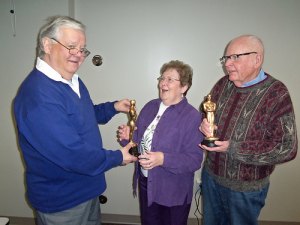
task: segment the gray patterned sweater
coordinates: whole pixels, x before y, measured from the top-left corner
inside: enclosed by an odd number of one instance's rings
[[[269,176],[274,171],[275,165],[289,161],[295,158],[298,146],[295,117],[292,102],[288,91],[285,85],[268,74],[266,79],[252,86],[241,88],[237,87],[225,76],[218,81],[211,91],[212,100],[217,103],[217,109],[215,117],[215,122],[218,127],[217,136],[222,140],[231,140],[227,153],[208,152],[205,164],[206,169],[216,180],[220,184],[233,190],[240,191],[253,191],[261,189],[269,183]]]

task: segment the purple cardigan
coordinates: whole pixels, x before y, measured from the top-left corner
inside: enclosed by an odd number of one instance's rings
[[[203,156],[202,149],[197,145],[202,142],[203,136],[198,128],[202,120],[201,115],[194,107],[189,104],[185,97],[181,102],[166,109],[159,122],[153,135],[151,151],[160,151],[164,153],[164,164],[149,171],[148,176],[148,203],[149,207],[153,202],[169,207],[179,205],[186,203],[191,203],[193,194],[194,172],[201,168]],[[146,104],[141,111],[136,122],[137,128],[134,134],[134,141],[139,144],[143,135],[148,126],[153,120],[158,112],[161,99],[154,99]],[[139,175],[139,165],[137,165],[133,185],[135,191],[136,185],[136,181]]]

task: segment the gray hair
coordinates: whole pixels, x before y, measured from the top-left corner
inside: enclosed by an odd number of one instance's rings
[[[85,33],[85,25],[84,25],[80,22],[70,17],[66,16],[52,16],[54,17],[49,17],[46,24],[42,26],[39,32],[38,36],[37,51],[37,55],[42,59],[45,53],[44,51],[43,40],[45,37],[57,39],[59,35],[60,29],[60,28],[65,27],[76,29],[80,30]]]
[[[173,60],[169,62],[164,64],[163,65],[160,70],[160,75],[162,76],[165,71],[169,69],[174,69],[178,72],[179,76],[179,81],[180,79],[181,86],[183,86],[187,85],[188,87],[185,93],[183,93],[185,97],[192,84],[193,72],[193,71],[192,67],[182,61],[178,60]]]

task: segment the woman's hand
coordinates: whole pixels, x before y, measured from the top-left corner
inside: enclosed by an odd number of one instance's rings
[[[117,136],[119,141],[125,140],[129,140],[130,127],[127,125],[121,125],[118,127]]]
[[[163,165],[164,160],[164,156],[163,152],[153,152],[149,151],[151,152],[145,152],[147,153],[143,154],[138,157],[140,165],[144,168],[143,169],[149,170],[155,168],[155,167]]]

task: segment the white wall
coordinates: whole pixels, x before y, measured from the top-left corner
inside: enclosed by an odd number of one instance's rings
[[[153,1],[139,0],[114,1],[104,0],[75,1],[31,0],[15,0],[17,19],[17,36],[13,38],[11,29],[10,0],[0,0],[0,21],[1,27],[0,38],[0,97],[0,125],[0,215],[21,216],[32,217],[32,212],[25,200],[24,169],[18,148],[11,113],[11,103],[21,82],[33,66],[37,32],[47,16],[58,14],[72,14],[87,25],[88,48],[92,53],[80,69],[81,77],[88,87],[95,102],[99,102],[124,98],[136,99],[138,110],[150,99],[157,97],[156,81],[161,65],[172,59],[180,59],[191,65],[194,70],[193,85],[187,96],[190,102],[197,108],[205,95],[209,92],[212,86],[224,73],[218,63],[218,58],[223,55],[224,48],[230,39],[240,34],[251,33],[260,36],[265,43],[266,51],[264,70],[285,83],[291,92],[296,113],[298,130],[300,114],[299,91],[296,86],[300,84],[298,56],[300,49],[299,41],[300,37],[300,0],[222,0],[189,0],[185,1],[175,0]],[[294,161],[277,167],[271,179],[271,185],[266,205],[260,217],[261,220],[285,221],[300,221],[299,209],[300,199],[298,192],[300,188],[299,156]],[[138,204],[131,194],[131,182],[133,165],[112,169],[107,174],[108,189],[105,193],[109,202],[101,207],[103,213],[138,215]],[[106,149],[119,149],[116,139],[116,127],[120,124],[128,122],[125,114],[118,114],[108,125],[100,127]],[[104,61],[103,66],[95,67],[90,60],[96,54],[103,55]],[[189,215],[194,218],[195,202]]]
[[[25,0],[14,0],[16,16],[16,37],[13,36],[12,24],[11,21],[13,18],[10,12],[12,8],[11,0],[0,0],[0,93],[0,215],[27,216],[32,218],[32,212],[25,200],[24,175],[24,168],[17,145],[11,110],[12,101],[20,84],[25,77],[31,70],[34,64],[37,33],[40,27],[45,21],[46,17],[57,14],[68,14],[68,1],[53,0]]]

